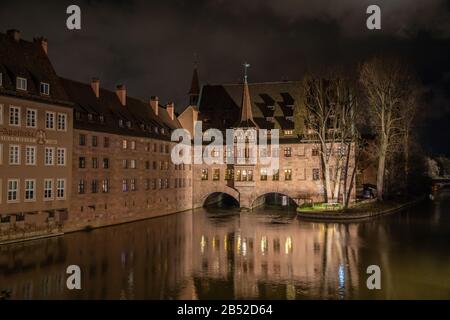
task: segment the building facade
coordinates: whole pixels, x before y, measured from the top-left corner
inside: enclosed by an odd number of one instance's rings
[[[0,240],[9,240],[43,234],[60,232],[60,227],[67,218],[70,201],[71,187],[72,141],[73,137],[72,120],[72,107],[47,56],[47,40],[38,37],[31,43],[20,38],[20,31],[11,30],[4,34],[0,34],[0,216]]]

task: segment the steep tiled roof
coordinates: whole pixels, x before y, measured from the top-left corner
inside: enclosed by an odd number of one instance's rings
[[[47,55],[38,41],[31,42],[20,39],[16,40],[9,34],[0,33],[0,72],[2,75],[2,86],[0,86],[0,94],[15,96],[22,98],[37,100],[45,102],[65,105],[70,104],[68,98],[50,61]],[[27,91],[16,90],[16,77],[22,77],[27,79]],[[40,93],[40,82],[48,83],[50,87],[50,95],[44,95]]]
[[[69,97],[74,103],[75,115],[74,128],[96,131],[107,132],[132,136],[152,137],[162,139],[170,139],[170,134],[172,130],[181,127],[177,119],[171,120],[165,108],[159,106],[158,117],[153,111],[149,103],[127,96],[125,107],[121,104],[117,96],[116,92],[100,88],[99,93],[99,98],[96,97],[90,85],[72,80],[61,78],[61,81]],[[121,120],[123,126],[118,126]]]
[[[301,81],[287,81],[285,82],[251,83],[248,84],[253,117],[254,122],[262,129],[269,129],[276,128],[289,130],[294,128],[293,116],[295,108],[304,108],[301,102]],[[242,95],[243,91],[243,84],[227,84],[223,85],[205,85],[202,87],[199,110],[201,119],[204,121],[204,129],[211,128],[226,129],[234,126],[240,120]]]

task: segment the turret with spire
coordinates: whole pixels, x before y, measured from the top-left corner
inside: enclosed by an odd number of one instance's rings
[[[240,118],[236,127],[247,128],[253,127],[252,128],[259,127],[255,123],[253,119],[251,102],[247,79],[248,77],[247,70],[251,65],[247,63],[243,63],[244,71],[244,79],[242,99],[241,106],[241,113]]]
[[[192,76],[191,87],[188,93],[189,97],[189,105],[196,106],[197,106],[200,92],[200,88],[199,83],[197,68],[197,63],[195,63],[194,66],[193,74]]]

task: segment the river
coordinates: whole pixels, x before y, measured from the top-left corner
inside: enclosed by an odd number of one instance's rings
[[[12,299],[243,299],[450,299],[450,192],[445,191],[433,202],[427,202],[401,212],[358,223],[322,223],[299,221],[293,211],[264,208],[246,214],[230,209],[201,209],[148,220],[45,239],[0,246],[0,290],[10,290]],[[81,290],[68,290],[66,286],[66,268],[70,265],[79,265],[81,272]],[[381,290],[368,290],[366,284],[368,276],[366,272],[368,265],[378,265],[381,270]]]

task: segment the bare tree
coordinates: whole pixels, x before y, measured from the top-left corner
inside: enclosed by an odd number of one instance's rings
[[[372,123],[376,130],[378,141],[378,158],[377,181],[377,196],[379,200],[383,199],[385,185],[384,184],[387,154],[392,150],[393,143],[403,134],[404,116],[401,111],[402,106],[411,92],[411,76],[409,70],[401,63],[395,59],[384,59],[375,57],[362,65],[360,72],[360,80],[365,90],[368,106],[368,110],[371,114]]]

